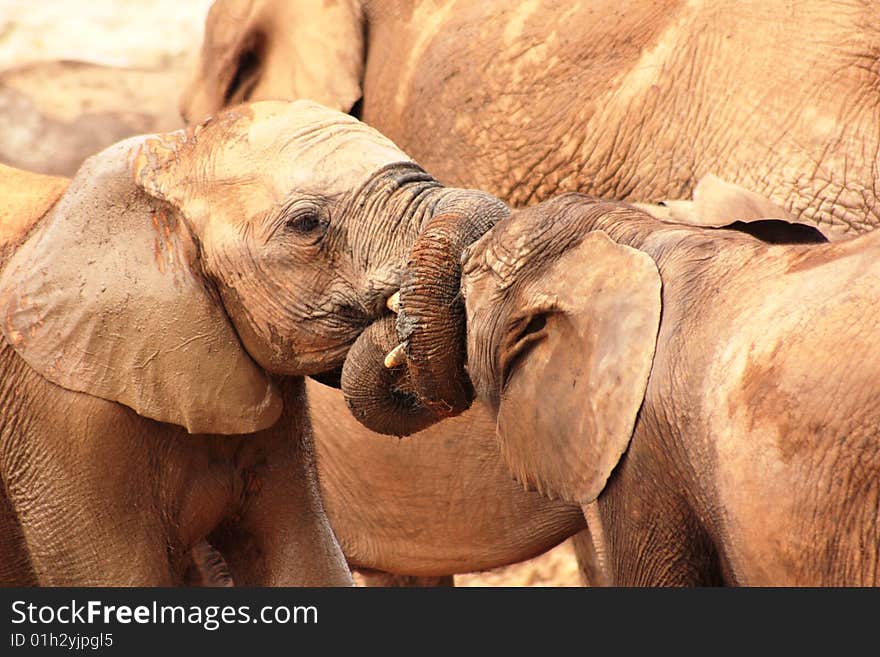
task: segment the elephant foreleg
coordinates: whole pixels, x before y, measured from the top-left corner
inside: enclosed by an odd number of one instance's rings
[[[340,548],[333,534],[321,503],[309,442],[301,442],[287,434],[267,438],[265,458],[244,477],[246,490],[242,507],[207,538],[219,550],[227,562],[232,579],[237,586],[349,586],[353,584],[350,571]]]

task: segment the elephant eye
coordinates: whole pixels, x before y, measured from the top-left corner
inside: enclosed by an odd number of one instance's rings
[[[521,317],[509,326],[506,339],[500,354],[500,377],[502,390],[506,388],[512,374],[535,345],[546,337],[548,332],[548,320],[555,312],[547,311]]]
[[[292,238],[308,245],[315,245],[323,239],[329,224],[329,214],[326,208],[319,203],[308,202],[304,203],[300,202],[294,207],[288,207],[282,212],[276,225],[275,234],[280,237]]]
[[[272,215],[269,232],[266,238],[270,239],[274,237],[283,240],[295,239],[299,244],[315,245],[323,239],[330,225],[330,208],[325,198],[297,195],[286,203],[277,213]]]
[[[303,235],[307,235],[312,233],[320,228],[322,223],[320,218],[315,212],[306,211],[287,218],[285,225],[287,231]]]

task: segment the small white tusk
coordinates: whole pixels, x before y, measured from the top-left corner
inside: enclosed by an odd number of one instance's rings
[[[386,307],[394,313],[396,314],[399,313],[400,301],[400,293],[401,292],[397,291],[386,300]]]
[[[404,342],[398,345],[385,356],[384,365],[386,368],[391,369],[405,363],[406,359],[405,350],[408,343]]]

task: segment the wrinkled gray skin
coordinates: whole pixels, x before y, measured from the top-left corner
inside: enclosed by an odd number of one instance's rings
[[[880,379],[877,259],[880,255],[880,232],[833,244],[769,245],[741,233],[663,223],[623,203],[600,202],[582,195],[566,195],[510,215],[466,252],[462,285],[467,307],[469,369],[478,392],[494,411],[503,454],[518,478],[550,494],[583,504],[589,529],[576,543],[588,579],[595,585],[879,585],[880,579],[880,417],[875,403]],[[624,282],[622,292],[610,278],[583,297],[567,293],[594,270],[614,266]],[[607,414],[632,418],[621,444],[595,449],[607,437],[595,427],[615,426]],[[633,329],[655,304],[663,309],[658,333]],[[629,349],[638,341],[650,347],[656,334],[655,350],[646,357]],[[617,394],[605,398],[589,397],[583,392],[606,386]],[[645,383],[632,374],[647,361],[651,372]],[[597,466],[612,447],[616,451],[607,465]],[[620,400],[635,391],[634,402]]]

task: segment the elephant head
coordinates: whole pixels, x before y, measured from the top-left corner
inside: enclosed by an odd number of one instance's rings
[[[588,232],[589,213],[548,221],[543,205],[536,210],[518,211],[471,247],[465,254],[462,294],[467,305],[469,370],[478,392],[494,412],[503,455],[517,479],[551,497],[586,504],[595,500],[629,443],[649,377],[660,318],[662,284],[654,261],[645,253],[611,241],[603,232]]]
[[[277,0],[217,0],[210,9],[206,23],[205,37],[193,76],[180,101],[180,112],[186,121],[194,122],[225,107],[249,100],[308,98],[343,112],[351,112],[361,97],[366,43],[362,4],[357,0],[341,0],[329,3],[322,0],[299,0],[292,2]]]
[[[424,224],[438,211],[459,208],[480,217],[481,195],[444,189],[385,138],[353,118],[307,101],[254,103],[229,110],[193,129],[126,140],[88,160],[57,204],[33,230],[0,274],[0,311],[3,332],[25,361],[56,384],[124,403],[144,416],[185,426],[190,432],[247,433],[274,424],[282,407],[271,378],[276,375],[316,375],[339,368],[355,339],[371,322],[389,314],[385,300],[400,285],[407,254]]]

